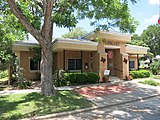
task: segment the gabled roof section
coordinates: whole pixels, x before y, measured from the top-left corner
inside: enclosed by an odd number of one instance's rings
[[[147,47],[138,46],[129,44],[126,44],[126,52],[130,54],[147,54],[147,52],[149,48]]]
[[[15,51],[29,51],[29,47],[33,47],[38,45],[39,43],[36,41],[18,41],[14,43],[12,47],[12,50]]]
[[[81,39],[84,39],[95,40],[97,37],[101,39],[112,40],[120,42],[130,42],[131,40],[131,35],[129,34],[119,32],[113,31],[99,31],[97,32],[89,32],[91,33],[84,35],[86,36],[81,37]]]
[[[64,50],[62,49],[71,50],[84,50],[95,51],[97,50],[98,42],[94,42],[89,40],[82,39],[84,40],[80,39],[76,39],[62,38],[57,38],[59,39],[55,39],[53,43],[53,50]],[[32,47],[39,45],[40,44],[36,41],[18,41],[14,44],[13,45],[12,50],[15,51],[29,51],[29,48]]]

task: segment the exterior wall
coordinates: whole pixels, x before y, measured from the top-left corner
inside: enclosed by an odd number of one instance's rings
[[[24,73],[26,78],[31,79],[35,79],[37,76],[39,72],[40,71],[31,71],[29,65],[30,67],[29,63],[30,65],[30,56],[31,58],[34,54],[34,52],[30,51],[21,51],[20,54],[20,67],[24,69],[25,70]]]
[[[57,62],[56,65],[57,63],[57,69],[64,69],[64,65],[63,61],[64,61],[63,55],[63,51],[59,51],[58,53],[57,51],[57,60],[56,58]]]
[[[114,66],[115,70],[114,68],[115,77],[116,76],[120,78],[123,78],[123,63],[122,65],[123,62],[122,57],[123,57],[121,53],[120,55],[120,50],[115,50],[114,55]]]
[[[94,72],[98,73],[98,71],[99,67],[98,69],[99,64],[96,63],[100,60],[96,57],[98,57],[98,53],[97,52],[85,51],[76,51],[64,50],[66,51],[62,50],[64,51],[59,51],[56,53],[57,59],[55,57],[56,67],[55,65],[54,69],[63,69],[67,71],[68,69],[68,59],[82,59],[82,72]],[[85,63],[89,64],[88,65],[88,68],[85,68]],[[90,57],[90,54],[92,54],[92,57]],[[92,68],[91,66],[92,63]],[[64,62],[65,60],[65,64]]]

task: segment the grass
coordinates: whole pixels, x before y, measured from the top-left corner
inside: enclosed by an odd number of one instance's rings
[[[138,82],[144,84],[145,84],[153,86],[160,86],[160,82],[158,82],[154,80],[145,80],[143,81]]]
[[[160,80],[160,75],[154,75],[153,78],[158,79]]]
[[[33,93],[19,94],[5,95],[1,95],[0,98],[0,119],[6,120],[10,120],[21,119],[21,118],[37,116],[46,115],[51,113],[55,113],[67,111],[89,107],[93,106],[93,103],[84,98],[77,93],[73,91],[57,91],[57,92],[56,96],[48,97],[46,97],[44,96],[39,93]]]

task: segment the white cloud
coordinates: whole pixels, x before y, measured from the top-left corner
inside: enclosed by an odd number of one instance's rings
[[[158,4],[159,4],[159,0],[148,0],[149,4],[153,5]]]
[[[158,13],[157,15],[153,15],[151,18],[147,19],[145,19],[145,22],[152,23],[157,23],[159,17]]]

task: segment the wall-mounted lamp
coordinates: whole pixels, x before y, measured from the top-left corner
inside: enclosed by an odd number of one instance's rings
[[[85,69],[88,69],[89,68],[88,63],[85,63],[84,66]]]

